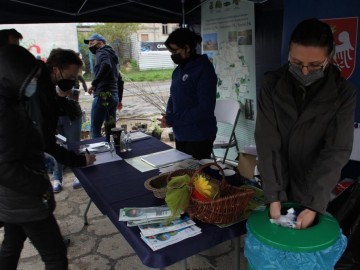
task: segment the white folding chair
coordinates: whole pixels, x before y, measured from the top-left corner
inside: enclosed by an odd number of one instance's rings
[[[217,134],[213,145],[213,149],[218,149],[221,148],[226,149],[223,159],[224,164],[229,150],[229,149],[235,146],[239,153],[239,148],[237,142],[235,131],[237,123],[240,113],[240,104],[238,101],[229,99],[216,100],[215,113],[216,119],[218,123],[222,123],[232,125],[232,130],[230,135],[228,136]],[[213,150],[212,153],[215,161],[216,158]]]

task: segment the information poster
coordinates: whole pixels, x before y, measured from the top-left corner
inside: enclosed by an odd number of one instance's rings
[[[202,27],[201,31],[203,40],[202,47],[202,53],[207,54],[214,65],[218,77],[217,98],[221,99],[228,98],[239,101],[241,105],[241,112],[236,131],[240,151],[246,145],[254,144],[254,136],[256,112],[255,56],[255,41],[254,4],[246,1],[213,0],[202,5]],[[220,133],[228,133],[230,127],[222,126],[218,126]],[[235,158],[237,153],[233,150],[229,157]]]

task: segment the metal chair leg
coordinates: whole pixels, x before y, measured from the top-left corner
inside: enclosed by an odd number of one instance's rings
[[[92,201],[90,198],[89,201],[86,207],[84,214],[84,226],[90,225],[89,224],[87,218],[87,216],[90,206],[92,202]]]

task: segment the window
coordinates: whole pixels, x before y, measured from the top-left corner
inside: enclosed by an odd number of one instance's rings
[[[149,41],[149,35],[147,34],[141,34],[140,39],[143,43],[144,42]]]
[[[167,24],[163,24],[162,27],[162,31],[163,35],[168,35],[168,25]]]

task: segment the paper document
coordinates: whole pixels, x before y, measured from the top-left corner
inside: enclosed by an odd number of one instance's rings
[[[141,160],[153,166],[158,168],[177,162],[187,159],[191,158],[192,156],[175,149],[171,149],[163,151],[147,155],[141,157]]]
[[[95,143],[83,145],[81,147],[80,152],[85,152],[87,148],[87,150],[91,153],[94,154],[98,153],[102,153],[105,152],[110,151],[110,147],[108,143],[109,142],[98,142],[100,143]]]
[[[159,234],[155,236],[146,237],[141,233],[140,232],[141,237],[148,246],[154,251],[179,242],[188,238],[192,237],[201,233],[201,229],[195,225],[192,225],[192,226],[170,232]]]
[[[168,207],[164,207],[158,206],[160,207],[155,207],[133,208],[124,208],[120,209],[119,217],[119,221],[120,221],[143,220],[163,218],[167,218],[171,216],[171,212],[169,208]]]
[[[146,139],[152,138],[151,137],[151,136],[142,132],[138,131],[134,132],[130,132],[130,136],[132,141],[134,142],[135,141]]]
[[[159,234],[178,230],[195,225],[195,222],[188,217],[189,216],[184,216],[184,217],[176,219],[170,222],[164,222],[156,223],[148,225],[139,225],[139,228],[143,236],[148,237],[150,236]]]
[[[96,154],[96,162],[95,160],[94,164],[88,166],[92,166],[107,163],[122,160],[122,158],[116,154],[114,152],[114,154],[109,151],[108,152],[100,153]]]

